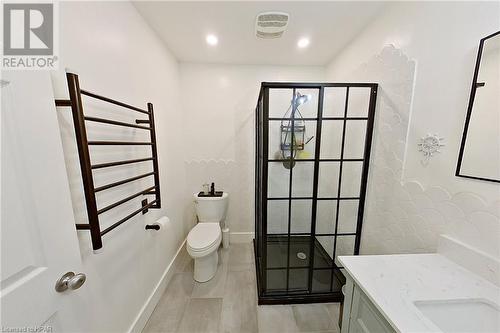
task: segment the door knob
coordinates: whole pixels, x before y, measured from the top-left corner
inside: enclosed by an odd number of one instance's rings
[[[58,279],[55,285],[55,290],[58,292],[63,292],[67,290],[68,289],[75,290],[79,288],[85,283],[86,279],[86,275],[82,273],[75,274],[74,272],[67,272],[67,273],[62,276],[62,277]]]

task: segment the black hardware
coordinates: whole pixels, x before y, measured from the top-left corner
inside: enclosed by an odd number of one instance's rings
[[[148,199],[143,199],[141,202],[142,207],[144,207],[148,205]],[[143,215],[147,213],[148,211],[148,209],[146,208],[142,210],[142,213]]]
[[[211,196],[215,196],[215,186],[214,182],[211,183],[210,194]]]
[[[146,225],[145,228],[145,230],[156,230],[156,231],[160,230],[160,226],[158,225]]]
[[[59,107],[69,106],[70,108],[71,104],[71,100],[67,100],[57,99],[55,101],[56,106]]]
[[[132,124],[127,123],[103,118],[93,117],[87,117],[89,116],[83,118],[87,121],[89,121],[103,123],[113,125],[142,129],[147,130],[151,130],[151,128],[149,127]],[[146,122],[149,123],[149,121]]]
[[[112,183],[95,188],[95,192],[97,192],[111,188],[124,184],[140,179],[150,176],[154,174],[154,172],[150,172],[145,174],[144,174],[126,179]]]
[[[223,191],[215,191],[214,194],[210,193],[206,194],[202,191],[200,192],[199,192],[197,196],[200,197],[222,197],[223,195]]]
[[[91,165],[92,170],[93,169],[96,169],[110,167],[123,165],[128,164],[137,163],[147,161],[151,161],[153,160],[152,156],[151,158],[147,158],[137,159],[128,160],[113,162],[99,164]]]
[[[148,103],[148,112],[149,110],[148,117],[149,123],[151,128],[150,135],[151,142],[153,143],[151,147],[152,155],[153,161],[152,159],[154,174],[155,192],[154,192],[156,204],[155,208],[161,208],[160,184],[159,173],[158,157],[157,150],[156,136],[155,127],[153,107],[153,103]]]
[[[279,304],[341,301],[343,297],[340,289],[345,280],[342,269],[335,260],[342,237],[350,237],[352,244],[351,256],[359,254],[372,136],[378,84],[372,83],[298,83],[264,82],[261,86],[256,109],[255,210],[255,233],[254,246],[259,304]],[[285,158],[277,158],[269,152],[270,132],[270,125],[278,126],[283,119],[290,121],[291,133],[294,133],[294,114],[287,118],[270,117],[270,94],[275,89],[288,89],[292,97],[302,90],[317,90],[317,110],[315,115],[309,115],[300,119],[316,125],[314,136],[314,157],[299,160],[293,153]],[[340,156],[333,158],[324,158],[320,156],[322,142],[329,139],[322,138],[322,128],[327,121],[337,121],[342,127],[339,137]],[[366,124],[365,143],[361,158],[351,158],[356,156],[347,156],[344,148],[347,144],[347,129],[350,124],[361,121]],[[342,115],[332,117],[324,114],[324,96],[327,88],[343,88],[345,92],[345,104],[342,110]],[[268,191],[269,167],[284,163],[293,166],[283,171],[283,181],[288,187],[286,195],[270,196]],[[330,197],[320,195],[320,166],[326,163],[332,163],[338,166],[339,173],[336,177],[337,187]],[[349,116],[349,99],[354,88],[366,89],[367,117]],[[294,223],[292,219],[296,204],[302,202],[311,202],[308,210],[307,223],[310,217],[310,230],[294,231]],[[348,179],[345,174],[354,164],[360,167],[360,182],[359,195],[345,195],[341,189]],[[268,206],[282,202],[284,232],[278,233],[268,232],[271,221],[268,217]],[[352,233],[343,231],[339,226],[343,222],[341,212],[343,205],[351,202],[358,203],[357,212],[357,220],[354,220]],[[298,176],[304,178],[303,168],[310,166],[311,195],[294,195],[293,187]],[[316,224],[319,217],[317,212],[321,204],[327,204],[330,201],[332,206],[331,227],[319,229]],[[322,237],[332,242],[327,253],[320,241]],[[296,254],[298,245],[302,254],[306,254],[304,261],[297,261]],[[277,257],[275,253],[281,253],[282,257]]]
[[[141,212],[145,209],[152,208],[158,208],[156,200],[154,200],[147,205],[136,210],[120,220],[115,223],[101,232],[101,236],[104,235],[110,231],[114,229],[128,220]]]
[[[365,137],[365,146],[363,160],[364,160],[361,178],[360,199],[359,197],[358,211],[357,226],[356,230],[357,236],[355,240],[355,245],[354,254],[358,255],[360,248],[362,226],[364,214],[364,209],[368,179],[368,175],[371,152],[372,139],[373,135],[374,123],[375,112],[377,95],[378,90],[376,85],[376,87],[371,89],[367,127]]]
[[[92,171],[90,167],[91,163],[89,150],[88,146],[84,115],[79,83],[78,76],[71,73],[67,73],[67,78],[70,102],[75,130],[76,140],[77,144],[84,191],[86,202],[87,213],[89,221],[88,223],[92,241],[93,249],[96,250],[102,248],[102,243],[101,234],[97,210],[97,206],[94,188],[94,184]]]
[[[100,100],[113,104],[126,108],[142,113],[147,114],[149,114],[149,111],[144,110],[124,103],[105,97],[95,94],[85,90],[81,89],[80,92],[83,96],[84,95]]]
[[[151,142],[137,142],[117,141],[90,141],[89,140],[88,145],[153,145],[153,143]]]
[[[312,202],[311,223],[311,237],[317,236],[316,229],[317,202],[318,193],[319,171],[319,158],[315,158],[314,172],[313,177],[313,198]],[[321,87],[319,92],[318,107],[317,112],[318,118],[316,129],[316,137],[321,139],[316,140],[315,144],[315,156],[319,156],[321,149],[322,118],[323,116],[324,88],[325,87]],[[317,240],[313,241],[310,241],[310,246],[309,250],[310,255],[308,277],[308,290],[313,290],[313,282],[315,251],[318,245],[316,244]]]
[[[478,79],[482,53],[485,41],[500,34],[500,31],[498,31],[481,39],[478,50],[472,84],[466,117],[464,126],[457,164],[455,174],[455,176],[477,180],[494,182],[496,183],[500,183],[500,179],[494,179],[490,178],[473,176],[461,174],[461,168],[464,151],[466,143],[467,135],[468,130],[472,114],[474,101],[476,93],[478,87],[481,87],[485,85],[484,83],[478,83],[477,81]]]
[[[153,105],[148,103],[147,111],[121,102],[80,89],[78,75],[68,72],[66,76],[68,84],[69,100],[56,99],[55,104],[59,107],[71,107],[78,151],[88,218],[88,224],[76,224],[76,230],[89,230],[91,234],[92,246],[94,250],[102,249],[102,236],[109,232],[141,212],[146,213],[149,208],[161,208],[159,172],[156,139],[154,123]],[[95,122],[117,126],[129,127],[147,130],[150,132],[150,142],[106,141],[88,141],[85,121]],[[133,124],[102,118],[85,116],[83,110],[82,95],[83,95],[148,115],[148,120],[138,120]],[[106,145],[144,145],[151,146],[152,156],[143,158],[110,162],[98,164],[91,164],[89,145],[101,146]],[[92,170],[138,163],[152,161],[153,171],[97,187],[95,187]],[[154,185],[100,209],[97,208],[96,193],[141,179],[150,176],[154,176]],[[99,215],[106,212],[142,195],[154,195],[155,199],[148,203],[146,198],[142,202],[142,206],[105,229],[101,231],[99,221]],[[135,125],[144,123],[150,126]]]
[[[97,211],[98,214],[101,214],[114,208],[125,203],[150,191],[156,187],[154,186],[153,186],[146,189],[136,193],[116,202],[105,207]]]

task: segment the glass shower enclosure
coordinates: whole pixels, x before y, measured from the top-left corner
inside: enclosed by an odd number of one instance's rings
[[[377,83],[290,83],[264,82],[261,86],[256,112],[255,238],[254,242],[256,263],[259,304],[274,304],[341,301],[342,297],[341,288],[346,281],[337,256],[358,254],[359,250],[377,91]]]

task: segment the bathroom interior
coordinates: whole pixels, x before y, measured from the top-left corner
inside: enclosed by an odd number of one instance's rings
[[[1,87],[1,328],[9,332],[500,332],[500,2],[296,1],[66,1],[31,4],[2,1],[3,20]]]

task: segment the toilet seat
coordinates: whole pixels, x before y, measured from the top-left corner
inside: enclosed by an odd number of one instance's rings
[[[221,230],[219,223],[217,222],[211,223],[203,222],[197,224],[189,233],[187,237],[187,249],[189,254],[194,258],[202,257],[209,254],[218,248],[221,242],[222,237]]]

